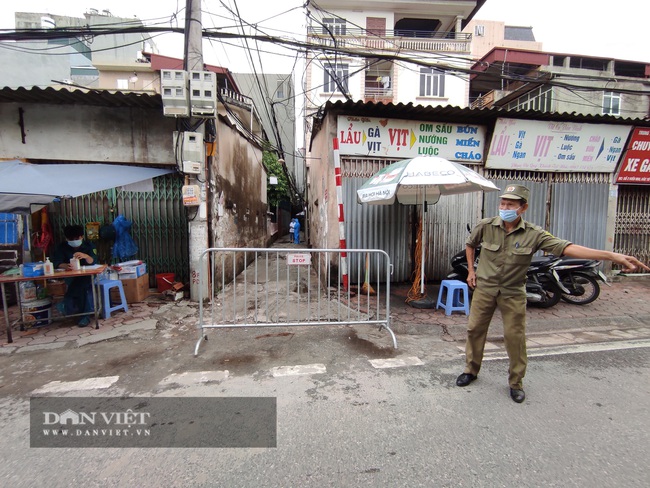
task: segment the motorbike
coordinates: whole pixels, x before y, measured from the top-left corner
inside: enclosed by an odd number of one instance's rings
[[[611,286],[606,277],[598,268],[601,262],[596,260],[560,257],[558,263],[554,268],[558,275],[563,286],[568,292],[563,292],[561,298],[565,302],[578,305],[585,305],[591,303],[597,299],[600,293],[600,289],[599,280],[608,286]]]
[[[526,290],[526,298],[529,305],[541,308],[549,308],[555,306],[562,298],[563,294],[571,296],[571,289],[565,287],[562,282],[560,277],[555,269],[561,261],[558,257],[551,256],[533,258],[532,262],[527,271]],[[466,282],[468,273],[467,261],[465,251],[463,250],[452,257],[451,263],[453,271],[446,278]],[[477,266],[480,254],[480,248],[476,248],[475,253],[475,267]]]

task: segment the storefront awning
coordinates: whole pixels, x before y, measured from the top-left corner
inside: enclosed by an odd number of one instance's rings
[[[91,193],[135,183],[173,172],[174,170],[122,165],[100,164],[32,164],[15,160],[0,162],[0,212],[11,213],[30,213],[58,198],[72,198]]]

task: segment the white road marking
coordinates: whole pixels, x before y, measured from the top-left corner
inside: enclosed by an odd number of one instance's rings
[[[411,366],[417,366],[425,364],[417,357],[404,357],[402,358],[376,359],[370,360],[369,361],[373,367],[378,369],[393,368]]]
[[[101,377],[89,378],[76,381],[65,382],[57,381],[53,381],[32,392],[33,394],[52,393],[63,393],[71,391],[82,391],[108,388],[119,380],[119,376],[109,376],[107,377]]]
[[[271,368],[271,373],[273,377],[295,376],[302,375],[321,374],[326,372],[326,366],[323,364],[317,363],[315,364],[303,365],[287,366],[283,366]]]
[[[537,348],[528,351],[527,357],[540,357],[571,354],[594,352],[611,351],[650,347],[650,340],[635,340],[621,341],[602,343],[580,344],[551,347]],[[483,361],[490,361],[508,359],[507,353],[506,354],[492,355],[484,357]]]
[[[229,377],[229,373],[228,369],[223,371],[210,371],[190,372],[186,372],[178,374],[172,374],[161,380],[159,384],[165,386],[163,385],[177,384],[187,386],[199,383],[207,383],[213,381],[221,381]]]

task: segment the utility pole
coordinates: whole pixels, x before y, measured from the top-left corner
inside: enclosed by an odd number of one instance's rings
[[[193,219],[189,221],[190,296],[193,301],[198,301],[200,293],[200,277],[203,277],[203,285],[202,295],[204,299],[208,296],[209,285],[208,258],[203,259],[203,267],[201,263],[200,258],[202,254],[209,246],[207,187],[209,180],[209,162],[213,158],[209,156],[207,160],[202,161],[199,175],[193,174],[186,176],[186,184],[198,185],[200,189],[200,203]],[[184,53],[184,71],[204,71],[202,48],[201,0],[186,0],[186,13]],[[205,123],[197,131],[205,137]]]

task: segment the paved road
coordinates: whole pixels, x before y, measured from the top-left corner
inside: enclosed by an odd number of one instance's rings
[[[128,376],[145,377],[146,371],[124,369],[117,380],[80,392],[63,383],[49,393],[41,388],[41,395],[150,395],[187,397],[206,396],[275,396],[278,402],[278,447],[273,449],[29,449],[28,399],[21,395],[4,395],[0,400],[0,444],[4,453],[0,473],[3,486],[23,487],[94,486],[271,486],[580,486],[646,486],[650,471],[645,454],[650,446],[646,418],[650,388],[643,379],[650,374],[649,341],[601,343],[601,350],[589,352],[590,344],[579,346],[586,351],[531,358],[526,402],[520,406],[509,399],[506,381],[507,362],[490,355],[478,380],[466,389],[453,386],[459,368],[456,359],[437,359],[410,366],[376,368],[370,361],[357,358],[346,363],[323,364],[324,370],[311,374],[295,370],[287,375],[279,369],[226,375],[215,370],[193,377],[165,376],[145,389],[141,381],[132,382]]]
[[[467,318],[461,313],[446,317],[442,311],[413,309],[402,302],[406,288],[395,287],[392,302],[393,323],[400,346],[394,350],[388,333],[365,326],[348,326],[223,330],[211,332],[198,357],[194,357],[196,305],[148,301],[105,322],[98,331],[61,326],[46,328],[0,347],[0,445],[6,455],[0,468],[2,486],[434,486],[639,486],[648,474],[644,454],[648,446],[644,407],[648,402],[648,387],[641,379],[648,376],[648,346],[650,342],[650,282],[626,280],[604,289],[600,299],[584,308],[562,303],[550,310],[528,310],[529,373],[525,381],[527,400],[522,406],[509,400],[500,320],[497,314],[490,332],[485,366],[478,381],[463,390],[453,385],[463,366],[462,349]],[[274,396],[278,398],[278,448],[270,450],[178,449],[29,449],[28,398],[34,396]]]

